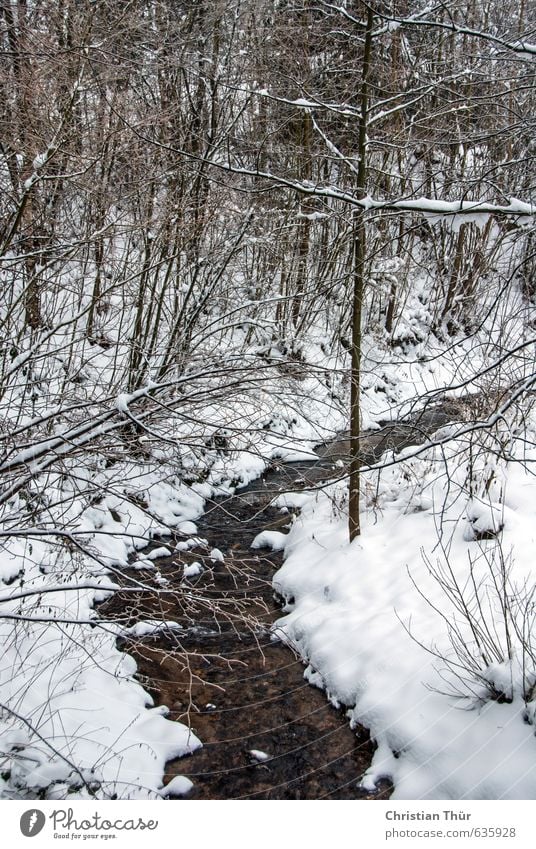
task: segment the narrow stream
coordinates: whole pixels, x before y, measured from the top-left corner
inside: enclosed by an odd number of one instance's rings
[[[158,703],[170,707],[170,717],[189,725],[203,742],[202,750],[167,764],[166,781],[177,775],[188,775],[195,784],[188,799],[376,799],[389,797],[390,783],[382,782],[373,794],[358,788],[359,779],[369,766],[375,748],[365,728],[350,730],[344,710],[336,710],[327,702],[325,694],[304,681],[302,661],[287,647],[272,639],[269,628],[281,613],[272,589],[272,577],[283,561],[280,553],[251,551],[250,545],[257,532],[276,527],[281,531],[292,518],[270,504],[275,494],[282,491],[298,490],[338,476],[347,459],[349,444],[344,438],[318,448],[319,460],[281,465],[232,496],[207,503],[193,547],[157,560],[160,573],[178,592],[167,598],[151,597],[135,610],[135,619],[162,618],[180,623],[184,629],[124,642],[124,647],[137,661],[139,679]],[[387,448],[400,448],[424,440],[425,435],[453,418],[447,405],[430,411],[406,424],[388,425],[379,432],[364,434],[359,443],[364,464],[376,461]],[[124,614],[128,601],[119,594],[108,604],[108,615]],[[200,574],[184,580],[184,568],[199,563]],[[173,547],[179,537],[154,542]],[[151,580],[151,573],[136,572],[136,576]],[[215,559],[214,548],[222,552],[223,560]]]

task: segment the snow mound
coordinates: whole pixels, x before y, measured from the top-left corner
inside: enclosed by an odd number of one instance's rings
[[[147,620],[137,622],[132,626],[123,629],[119,632],[121,637],[141,637],[149,635],[153,635],[165,631],[182,630],[182,626],[178,623],[173,621]]]
[[[280,551],[284,550],[287,540],[288,535],[277,531],[263,531],[256,536],[251,544],[251,549],[257,549],[268,548],[274,551]]]
[[[164,797],[184,797],[193,789],[194,785],[192,781],[185,776],[176,776],[162,789],[161,794]]]

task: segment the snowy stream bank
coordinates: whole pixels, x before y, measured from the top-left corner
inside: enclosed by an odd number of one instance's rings
[[[344,438],[317,449],[320,459],[280,464],[231,496],[207,501],[204,515],[196,520],[196,535],[163,548],[157,541],[149,558],[156,555],[160,579],[179,591],[175,601],[164,609],[165,619],[176,623],[175,629],[142,635],[138,627],[124,632],[124,647],[135,657],[140,678],[157,702],[171,708],[170,717],[188,725],[204,745],[189,758],[167,764],[167,779],[186,776],[193,782],[188,798],[381,798],[390,791],[390,782],[380,779],[373,785],[358,787],[359,778],[370,768],[374,748],[364,727],[351,731],[343,711],[334,709],[320,692],[304,682],[302,659],[275,639],[270,627],[281,611],[278,602],[274,604],[272,584],[273,572],[283,564],[280,551],[292,537],[292,512],[271,502],[281,493],[290,493],[291,503],[308,502],[315,487],[342,473],[349,447]],[[364,462],[373,463],[387,447],[400,447],[418,439],[449,417],[448,409],[437,408],[404,425],[391,425],[363,437],[361,448]],[[194,613],[184,601],[191,594],[207,602]],[[122,613],[129,599],[116,597],[108,611]],[[151,622],[159,613],[148,604],[142,614]],[[265,758],[254,758],[252,752],[264,752]]]

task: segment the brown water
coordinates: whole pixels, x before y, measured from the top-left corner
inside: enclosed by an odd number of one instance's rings
[[[359,780],[370,764],[375,746],[364,728],[350,729],[344,707],[334,708],[323,693],[303,680],[303,662],[287,647],[272,639],[269,626],[280,616],[279,602],[273,595],[272,576],[282,563],[281,554],[270,552],[253,555],[250,546],[255,535],[268,527],[283,530],[291,518],[271,505],[275,493],[317,485],[341,474],[340,460],[346,464],[350,443],[343,438],[318,449],[320,460],[282,465],[232,496],[207,503],[205,515],[198,521],[199,546],[188,552],[179,552],[157,561],[161,573],[169,582],[167,589],[177,590],[164,598],[148,593],[131,612],[131,620],[161,617],[181,623],[184,629],[124,643],[124,648],[137,659],[139,679],[157,703],[170,707],[170,717],[188,725],[205,744],[191,756],[167,763],[166,781],[177,775],[188,775],[194,783],[189,799],[375,799],[389,797],[390,782],[382,781],[373,794],[360,789]],[[381,431],[364,435],[359,444],[364,464],[375,462],[386,448],[399,448],[416,442],[449,419],[449,413],[441,407],[406,425],[389,425]],[[132,600],[118,595],[106,605],[108,615],[125,615]],[[184,582],[183,566],[195,562],[204,566],[201,575]],[[224,562],[211,562],[210,549],[219,548],[224,556]],[[251,752],[258,749],[268,757],[260,762]],[[134,575],[153,581],[154,575],[137,571]]]

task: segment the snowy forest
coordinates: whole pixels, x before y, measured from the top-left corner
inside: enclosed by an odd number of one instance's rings
[[[0,0],[0,472],[0,799],[532,799],[536,797],[536,407],[535,331],[536,325],[536,5],[526,0],[82,0]]]

